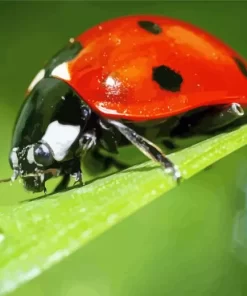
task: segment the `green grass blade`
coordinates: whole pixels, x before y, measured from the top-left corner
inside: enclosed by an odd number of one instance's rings
[[[150,161],[146,163],[108,177],[98,180],[83,188],[70,190],[66,192],[30,202],[0,208],[0,227],[2,234],[0,232],[0,294],[2,295],[15,289],[38,275],[108,229],[117,223],[173,188],[177,185],[170,176],[165,176],[159,167]],[[235,131],[217,136],[174,154],[169,157],[179,165],[184,178],[187,179],[220,159],[247,144],[247,126],[244,126]]]

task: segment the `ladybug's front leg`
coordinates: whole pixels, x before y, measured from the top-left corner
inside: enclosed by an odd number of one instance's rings
[[[63,175],[63,178],[59,185],[56,187],[55,192],[57,192],[63,190],[67,188],[71,177],[74,179],[74,184],[75,186],[78,182],[80,184],[78,185],[83,185],[83,177],[81,167],[81,156],[96,145],[96,134],[94,130],[92,130],[84,133],[79,140],[79,147],[76,154],[77,156],[71,160],[70,160],[64,164],[61,171],[61,175]]]
[[[60,183],[58,184],[53,192],[53,193],[57,193],[66,189],[68,186],[70,179],[70,174],[67,174],[63,175],[63,177]]]
[[[82,185],[83,183],[82,176],[82,172],[80,166],[80,158],[77,158],[77,157],[63,164],[60,175],[64,176],[63,177],[61,181],[57,186],[54,191],[54,192],[58,192],[66,189],[67,188],[71,177],[75,180],[74,185],[77,183],[78,183]]]
[[[167,173],[171,173],[176,181],[179,181],[181,177],[181,174],[179,170],[176,165],[173,164],[163,153],[160,148],[145,138],[138,134],[133,130],[119,121],[112,120],[108,120],[108,122],[114,126],[121,133],[134,145],[149,158],[157,162],[164,168]]]

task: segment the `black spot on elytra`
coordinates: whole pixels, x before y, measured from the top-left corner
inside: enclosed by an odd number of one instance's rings
[[[162,28],[159,25],[154,23],[150,21],[139,21],[138,24],[141,28],[149,32],[150,33],[157,35],[161,33],[162,32]]]
[[[183,79],[181,75],[170,68],[164,65],[160,65],[162,66],[155,67],[153,68],[152,77],[153,80],[158,83],[161,88],[169,91],[174,92],[180,91],[181,85],[183,81]]]
[[[233,57],[233,59],[241,72],[246,78],[247,76],[247,68],[243,61],[239,58],[237,57]]]
[[[45,70],[45,77],[49,77],[51,74],[52,70],[62,63],[69,61],[76,57],[78,54],[83,48],[80,42],[76,41],[72,42],[70,42],[63,48],[52,57],[46,64],[44,68]]]

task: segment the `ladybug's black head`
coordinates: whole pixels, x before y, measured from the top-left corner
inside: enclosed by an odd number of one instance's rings
[[[45,190],[45,182],[52,177],[60,175],[62,170],[62,174],[67,174],[67,162],[74,159],[79,145],[79,138],[82,133],[90,115],[89,109],[85,109],[81,98],[64,82],[55,78],[44,78],[35,86],[26,99],[21,109],[15,125],[12,141],[12,147],[9,158],[11,167],[14,171],[12,181],[19,177],[23,180],[24,186],[28,191],[39,192]],[[64,168],[66,165],[66,172],[64,173]]]
[[[48,144],[40,142],[36,144],[27,146],[22,149],[16,148],[13,149],[10,155],[9,161],[12,168],[14,172],[12,179],[13,180],[20,176],[23,180],[24,187],[29,191],[38,192],[45,191],[45,182],[49,179],[60,172],[58,169],[50,169],[50,166],[55,163],[52,151]]]
[[[38,192],[45,191],[45,182],[52,177],[58,176],[62,173],[68,172],[72,167],[67,167],[69,162],[74,161],[79,145],[79,137],[81,133],[81,125],[64,124],[56,120],[51,122],[50,122],[41,139],[35,143],[13,148],[10,154],[9,161],[14,173],[12,179],[13,180],[17,179],[17,177],[21,177],[25,188],[29,191]]]

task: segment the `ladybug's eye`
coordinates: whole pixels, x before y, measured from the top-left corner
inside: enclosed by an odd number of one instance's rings
[[[34,148],[34,159],[37,164],[46,167],[52,164],[53,160],[53,157],[49,148],[44,144],[36,144]]]

